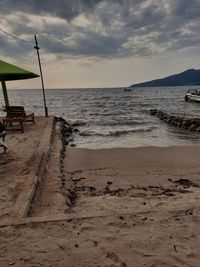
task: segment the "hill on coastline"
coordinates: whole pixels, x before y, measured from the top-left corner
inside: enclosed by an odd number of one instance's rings
[[[150,81],[145,82],[131,85],[130,87],[153,87],[172,86],[185,86],[196,85],[200,85],[200,69],[189,69],[185,71],[178,74],[172,75],[161,79],[157,79]]]

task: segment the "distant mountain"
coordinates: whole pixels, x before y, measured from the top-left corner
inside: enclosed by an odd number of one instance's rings
[[[196,70],[197,69],[189,69],[181,73],[173,75],[160,79],[158,79],[141,83],[131,85],[130,87],[152,87],[171,86],[185,86],[196,85],[200,85],[200,69]]]

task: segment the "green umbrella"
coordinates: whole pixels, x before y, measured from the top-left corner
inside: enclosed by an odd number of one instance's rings
[[[5,103],[6,106],[9,106],[9,102],[7,92],[6,85],[5,81],[17,80],[33,78],[39,77],[40,76],[34,73],[23,69],[8,63],[1,60],[0,61],[0,80],[2,84],[3,91]]]

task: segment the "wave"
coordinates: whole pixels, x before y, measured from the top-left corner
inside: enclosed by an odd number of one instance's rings
[[[108,122],[104,121],[105,122],[97,121],[92,121],[88,123],[91,127],[91,125],[94,126],[120,126],[118,127],[123,126],[131,126],[148,125],[152,123],[148,121],[134,120],[136,121],[127,121],[123,120],[125,121],[106,121]]]
[[[84,126],[88,124],[87,123],[83,121],[79,120],[68,120],[65,118],[70,124],[74,127]]]
[[[119,137],[123,135],[127,135],[133,133],[141,133],[150,132],[158,128],[155,126],[153,126],[145,129],[143,128],[138,129],[124,130],[108,131],[104,133],[102,133],[91,131],[83,131],[78,134],[82,136],[85,137],[93,136],[110,137]]]

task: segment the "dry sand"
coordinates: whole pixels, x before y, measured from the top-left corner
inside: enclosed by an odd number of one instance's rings
[[[167,148],[145,147],[141,148],[96,150],[73,148],[67,148],[65,155],[64,166],[60,166],[64,177],[61,183],[61,177],[59,171],[59,152],[61,144],[56,134],[52,141],[50,153],[47,163],[47,174],[32,207],[31,216],[26,220],[17,217],[16,221],[13,225],[0,227],[0,266],[47,266],[90,267],[97,266],[101,267],[168,266],[200,266],[200,256],[199,252],[200,242],[200,194],[199,161],[200,147],[171,147]],[[0,171],[1,177],[0,200],[1,216],[10,218],[11,211],[6,215],[6,208],[11,210],[11,200],[16,189],[12,183],[19,175],[24,173],[25,164],[34,154],[44,121],[37,130],[39,136],[32,136],[31,143],[29,136],[29,149],[26,145],[26,139],[18,143],[15,134],[8,136],[8,143],[11,148],[11,139],[15,138],[13,145],[25,151],[18,156],[17,152],[6,155],[0,155]],[[65,200],[70,189],[73,196],[71,209],[66,209]],[[1,163],[12,157],[9,170],[5,169],[6,164]],[[9,190],[9,183],[11,183],[13,190]],[[9,198],[5,205],[2,200]],[[23,138],[29,134],[25,132]],[[15,166],[15,171],[10,167]]]

